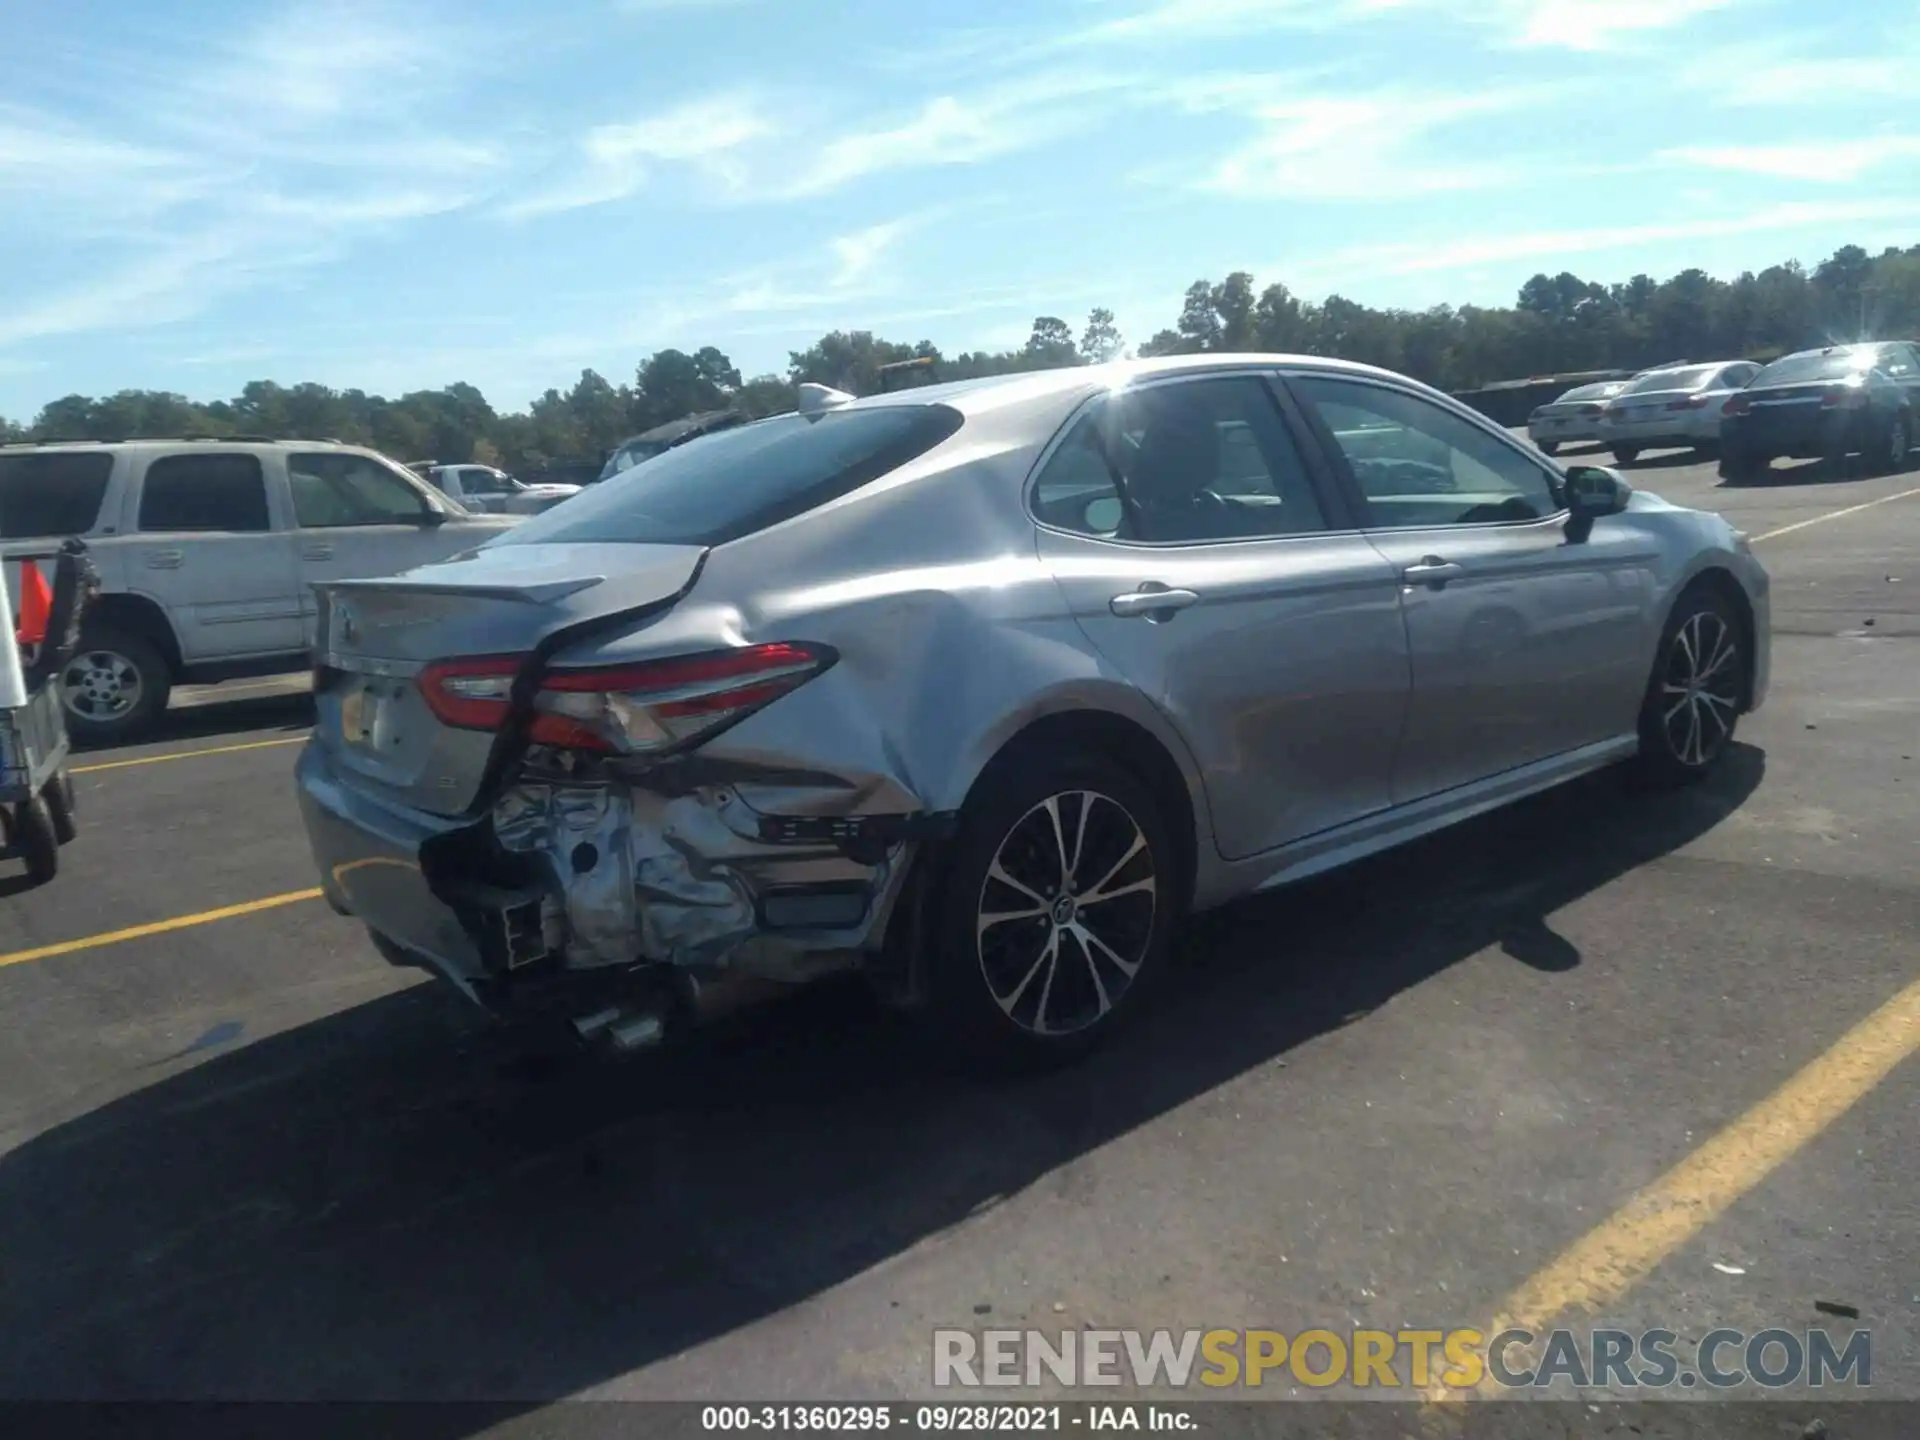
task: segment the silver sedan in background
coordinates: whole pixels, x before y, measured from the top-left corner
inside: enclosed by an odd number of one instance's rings
[[[689,1019],[837,972],[856,971],[971,1055],[1024,1063],[1076,1055],[1145,1003],[1184,916],[1372,853],[1619,761],[1676,784],[1711,770],[1769,685],[1769,584],[1744,537],[1718,516],[1672,506],[1598,467],[1560,467],[1463,404],[1398,374],[1329,359],[1210,354],[974,380],[862,398],[811,391],[800,408],[663,454],[464,555],[397,576],[320,586],[315,728],[296,769],[298,798],[326,896],[365,923],[388,960],[429,970],[500,1014],[565,1024],[597,1048],[641,1050]]]
[[[1578,386],[1565,392],[1552,402],[1535,408],[1528,418],[1528,436],[1545,454],[1554,455],[1560,445],[1597,442],[1600,438],[1600,419],[1607,403],[1630,385],[1632,380],[1614,380]]]
[[[1659,369],[1641,374],[1604,407],[1598,435],[1620,465],[1632,463],[1642,450],[1687,447],[1706,457],[1717,455],[1723,406],[1761,372],[1762,366],[1753,361],[1737,360]]]

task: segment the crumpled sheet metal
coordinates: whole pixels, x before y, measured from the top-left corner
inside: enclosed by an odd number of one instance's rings
[[[505,793],[492,813],[495,832],[503,847],[540,860],[565,908],[568,965],[580,968],[628,964],[641,959],[694,967],[730,968],[779,979],[801,980],[857,963],[856,947],[865,934],[770,935],[759,932],[752,876],[763,884],[825,878],[863,878],[882,894],[893,863],[862,867],[835,854],[764,843],[757,838],[757,816],[730,792],[704,791],[669,797],[610,782],[587,784],[526,783]]]

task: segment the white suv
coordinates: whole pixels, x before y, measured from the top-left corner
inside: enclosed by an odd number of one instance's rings
[[[295,671],[308,667],[316,612],[311,586],[317,582],[392,574],[472,548],[521,518],[474,514],[376,451],[328,442],[190,439],[0,445],[0,553],[79,535],[103,582],[74,656],[62,675],[69,727],[77,740],[119,744],[136,736],[164,712],[173,685]]]

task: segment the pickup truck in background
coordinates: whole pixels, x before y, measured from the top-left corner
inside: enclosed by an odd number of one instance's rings
[[[429,482],[470,510],[480,513],[524,515],[537,514],[580,492],[582,485],[550,482],[528,483],[491,466],[468,463],[464,464],[437,464],[411,467]]]
[[[393,574],[473,548],[521,519],[510,515],[478,515],[376,451],[328,442],[186,439],[0,445],[0,556],[76,536],[83,539],[101,580],[101,595],[89,610],[80,645],[60,676],[70,732],[85,744],[120,744],[135,739],[164,713],[173,686],[300,671],[309,666],[317,612],[311,587],[318,582]],[[8,584],[18,588],[18,567],[8,566]]]

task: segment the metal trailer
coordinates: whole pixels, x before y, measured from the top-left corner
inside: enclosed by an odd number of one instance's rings
[[[14,639],[16,622],[9,584],[0,585],[0,746],[0,858],[23,860],[30,883],[43,885],[57,874],[60,847],[76,836],[74,791],[68,765],[71,747],[58,678],[77,647],[81,620],[100,583],[80,541],[69,540],[57,550],[8,553],[8,561],[52,563],[52,601],[46,635],[29,662]]]

